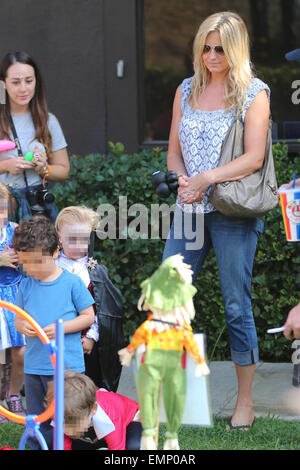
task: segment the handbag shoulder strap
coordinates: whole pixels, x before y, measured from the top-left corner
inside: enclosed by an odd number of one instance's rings
[[[234,118],[234,122],[238,120],[239,120],[244,124],[243,114],[242,111],[238,112],[236,108],[235,110]],[[272,112],[270,107],[269,123],[273,123]]]

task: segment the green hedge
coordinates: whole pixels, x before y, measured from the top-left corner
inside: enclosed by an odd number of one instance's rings
[[[84,204],[95,209],[101,204],[108,203],[119,209],[119,196],[127,196],[127,207],[137,203],[142,203],[147,207],[149,223],[151,205],[163,203],[153,191],[151,180],[152,173],[157,170],[166,170],[166,154],[159,148],[131,155],[125,154],[123,144],[110,144],[110,150],[107,155],[93,154],[82,157],[75,155],[71,157],[71,168],[69,180],[62,185],[58,184],[53,187],[59,209],[69,205]],[[290,308],[299,300],[300,262],[297,243],[288,243],[285,239],[280,207],[265,215],[265,231],[259,242],[253,276],[253,307],[259,339],[261,361],[290,361],[292,352],[291,345],[282,335],[275,336],[265,334],[268,328],[282,325]],[[161,261],[164,243],[161,239],[128,239],[100,240],[96,237],[95,250],[95,257],[108,267],[111,277],[122,292],[125,308],[125,333],[130,336],[135,329],[145,318],[145,314],[137,311],[136,305],[140,294],[140,283],[154,272]],[[196,318],[193,323],[193,330],[206,332],[208,358],[216,360],[229,360],[229,339],[224,319],[224,311],[220,289],[218,271],[214,255],[212,251],[196,283],[198,293],[195,300]],[[300,159],[289,160],[286,146],[275,144],[273,148],[279,185],[292,179],[293,172],[300,168]],[[173,194],[167,201],[171,206],[175,201]]]

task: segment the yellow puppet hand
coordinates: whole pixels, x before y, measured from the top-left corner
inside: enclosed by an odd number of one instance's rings
[[[118,353],[122,367],[123,366],[129,367],[130,365],[133,354],[128,352],[126,348],[124,348],[120,350],[119,349]]]
[[[195,375],[196,377],[205,376],[210,374],[210,369],[208,367],[206,362],[204,362],[200,364],[197,364],[195,371]]]

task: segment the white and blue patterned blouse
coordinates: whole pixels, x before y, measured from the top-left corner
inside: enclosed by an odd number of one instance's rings
[[[179,127],[179,137],[182,154],[187,174],[190,177],[208,170],[216,168],[219,162],[222,144],[230,127],[234,121],[235,109],[227,113],[225,109],[210,111],[205,111],[198,109],[192,108],[188,102],[191,92],[191,86],[192,78],[188,78],[183,81],[180,88],[182,97],[181,102],[181,106],[182,116]],[[246,101],[243,110],[242,117],[244,121],[246,111],[258,93],[265,89],[270,100],[270,90],[268,86],[258,78],[253,78],[248,88]],[[178,198],[177,203],[184,211],[188,211],[209,213],[215,210],[214,206],[209,202],[209,195],[212,189],[212,185],[206,190],[204,200],[200,203],[195,203],[191,205],[186,204],[182,204]]]

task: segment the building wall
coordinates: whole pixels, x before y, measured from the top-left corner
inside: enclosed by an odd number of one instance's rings
[[[130,152],[137,149],[137,133],[135,128],[136,122],[132,122],[129,129],[128,106],[135,112],[137,108],[136,93],[136,65],[135,12],[136,0],[1,0],[0,5],[1,26],[0,31],[0,58],[10,51],[23,50],[29,53],[36,60],[40,67],[45,80],[49,110],[56,115],[62,126],[69,145],[69,152],[83,155],[93,152],[105,152],[108,140],[124,142]],[[116,62],[120,58],[125,58],[125,79],[117,79],[115,73]]]
[[[143,0],[104,0],[105,28],[105,72],[107,119],[107,139],[115,142],[119,141],[125,144],[127,152],[137,152],[142,132],[140,128],[142,121],[140,114],[140,100],[144,99],[141,88],[142,82],[143,65],[140,64],[143,59],[142,29],[143,25],[141,12]],[[124,60],[124,78],[118,78],[116,72],[118,60]]]

